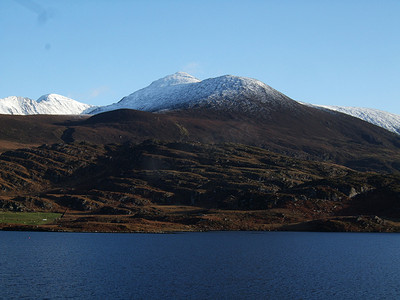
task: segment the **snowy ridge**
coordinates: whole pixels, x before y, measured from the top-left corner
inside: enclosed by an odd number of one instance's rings
[[[400,135],[400,115],[395,114],[383,111],[376,109],[369,108],[351,107],[333,106],[321,105],[314,105],[305,103],[301,103],[303,104],[314,107],[327,110],[335,111],[347,114],[373,124]]]
[[[92,106],[87,104],[81,103],[75,100],[56,94],[48,94],[43,96],[42,96],[36,101],[29,98],[13,96],[0,99],[0,114],[22,115],[43,114],[61,115],[80,114],[85,113],[88,109],[92,109]]]
[[[107,106],[97,107],[91,106],[57,94],[48,94],[41,97],[36,101],[29,98],[12,96],[0,100],[0,114],[24,115],[41,114],[67,115],[84,114],[94,114],[123,108],[155,112],[161,111],[197,107],[216,108],[236,112],[250,112],[258,114],[262,114],[275,107],[290,107],[296,109],[298,103],[320,109],[344,113],[361,119],[400,135],[400,115],[393,114],[376,109],[367,108],[315,105],[295,101],[260,81],[254,79],[229,75],[200,80],[185,72],[178,72],[152,82],[150,85],[123,98],[118,102]]]
[[[126,108],[147,111],[157,111],[192,107],[199,106],[218,107],[233,110],[256,110],[260,103],[272,105],[293,105],[295,102],[286,96],[260,81],[248,78],[229,75],[207,79],[202,81],[184,72],[178,72],[153,82],[149,86],[139,90],[125,97],[117,103],[107,106],[95,109],[90,113],[94,114],[112,110]]]

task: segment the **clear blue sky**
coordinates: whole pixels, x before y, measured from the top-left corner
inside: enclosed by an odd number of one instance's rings
[[[400,114],[400,0],[291,0],[237,1],[209,0],[161,1],[43,0],[0,0],[0,98],[13,95],[29,97],[35,99],[46,93],[58,93],[89,104],[100,105],[110,104],[164,76],[179,71],[185,71],[201,79],[228,74],[256,78],[297,100],[318,104],[371,107]]]

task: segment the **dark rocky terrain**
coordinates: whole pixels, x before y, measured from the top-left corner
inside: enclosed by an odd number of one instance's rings
[[[152,232],[190,230],[317,230],[340,231],[399,231],[400,198],[400,137],[383,129],[344,114],[328,112],[296,104],[289,107],[275,107],[273,111],[238,113],[234,111],[200,107],[183,110],[154,113],[129,110],[118,110],[91,116],[0,116],[0,187],[0,208],[9,211],[37,211],[66,213],[53,224],[38,226],[0,225],[3,229],[16,230],[21,229],[83,231],[148,231]]]
[[[4,152],[0,157],[0,204],[3,210],[67,212],[56,224],[39,227],[50,230],[127,231],[208,230],[332,230],[369,231],[398,231],[396,220],[400,212],[400,176],[358,171],[335,164],[303,160],[279,154],[257,147],[229,143],[216,145],[184,142],[162,142],[154,140],[148,140],[138,144],[112,144],[104,146],[90,145],[86,143],[46,145],[42,147]],[[5,228],[19,228],[4,224]]]

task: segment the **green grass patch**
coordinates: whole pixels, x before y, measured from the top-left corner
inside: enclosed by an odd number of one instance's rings
[[[13,224],[39,225],[51,223],[57,218],[58,218],[62,215],[59,213],[53,213],[31,212],[0,212],[0,223]]]

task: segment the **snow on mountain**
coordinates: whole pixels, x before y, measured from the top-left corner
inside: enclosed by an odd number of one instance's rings
[[[56,114],[60,115],[79,114],[94,114],[124,108],[146,111],[157,111],[195,107],[203,107],[220,108],[232,111],[252,111],[258,113],[262,113],[272,107],[285,106],[294,108],[297,102],[260,81],[254,79],[229,75],[200,80],[185,72],[179,72],[154,81],[148,86],[133,93],[123,98],[118,102],[107,106],[97,107],[91,106],[57,94],[44,95],[35,101],[29,98],[12,96],[0,100],[0,114],[24,115],[39,114]],[[369,108],[316,105],[300,102],[298,103],[326,110],[344,113],[361,119],[386,129],[400,135],[400,115]]]
[[[94,114],[107,111],[125,108],[147,111],[157,111],[198,106],[218,107],[228,109],[252,110],[257,108],[260,103],[267,103],[270,105],[293,105],[294,101],[260,81],[253,79],[228,75],[214,78],[210,78],[202,81],[184,72],[178,72],[153,82],[149,86],[139,90],[125,97],[117,103],[107,106],[94,109],[91,113]]]
[[[173,74],[166,76],[151,83],[150,87],[154,89],[155,88],[161,88],[171,86],[182,85],[180,84],[197,83],[202,81],[198,79],[187,73],[183,72],[177,72]]]
[[[80,114],[85,113],[88,109],[92,109],[92,106],[87,104],[81,103],[75,100],[56,94],[49,94],[42,96],[36,101],[29,98],[13,96],[0,99],[0,114],[24,115],[41,114],[64,115],[76,114]]]
[[[321,109],[335,111],[347,114],[373,124],[381,127],[387,130],[395,133],[400,135],[400,115],[395,114],[383,111],[376,109],[369,108],[351,107],[333,106],[321,105],[317,105],[302,103],[303,104]]]

